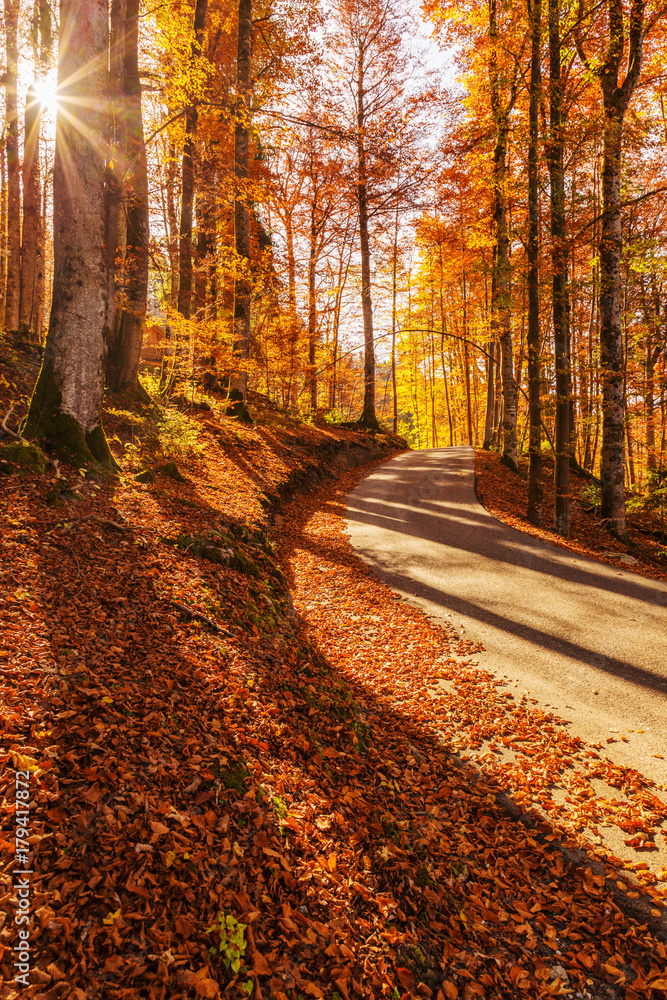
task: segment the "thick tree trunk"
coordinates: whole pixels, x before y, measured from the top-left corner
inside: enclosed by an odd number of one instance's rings
[[[499,340],[501,357],[500,366],[503,399],[502,414],[502,460],[514,471],[518,471],[517,454],[517,423],[516,386],[513,370],[513,350],[511,326],[510,287],[511,267],[507,217],[506,164],[510,103],[502,105],[497,46],[498,41],[496,0],[491,0],[489,7],[489,37],[492,48],[489,70],[491,105],[496,134],[493,161],[494,224],[496,242],[494,258],[495,279],[492,295],[492,325],[495,339]]]
[[[179,236],[179,275],[178,312],[187,319],[191,317],[193,284],[192,241],[195,180],[195,138],[198,120],[197,103],[195,99],[187,109],[185,124],[185,135],[182,160],[181,206]],[[208,0],[196,0],[193,28],[194,34],[191,53],[194,61],[201,53],[205,30]]]
[[[115,322],[115,335],[110,345],[107,369],[107,379],[111,391],[139,390],[138,372],[147,307],[149,251],[149,201],[146,152],[144,140],[138,56],[138,24],[139,0],[125,0],[125,20],[123,34],[123,81],[121,101],[122,125],[127,166],[126,187],[127,192],[124,282],[121,308]]]
[[[549,0],[550,98],[550,133],[548,147],[548,162],[550,177],[550,204],[551,222],[553,311],[556,381],[555,452],[554,483],[554,524],[556,532],[566,538],[569,534],[569,475],[571,448],[570,419],[569,297],[567,252],[565,241],[565,197],[563,149],[561,42],[560,33],[560,0]]]
[[[52,308],[43,364],[32,399],[24,433],[43,442],[64,460],[79,465],[95,459],[110,466],[114,464],[100,423],[106,344],[114,311],[109,290],[108,261],[105,247],[107,199],[105,194],[110,128],[108,77],[109,13],[107,0],[89,0],[84,4],[71,0],[60,0],[59,86],[62,104],[68,109],[58,113],[54,170],[54,275]]]
[[[543,525],[542,443],[540,389],[541,382],[539,308],[539,267],[538,140],[538,117],[541,80],[540,63],[541,41],[541,0],[528,0],[528,14],[531,25],[531,63],[529,117],[528,182],[528,203],[529,225],[527,254],[528,260],[528,327],[527,338],[528,360],[529,427],[529,473],[527,519],[538,527]]]
[[[601,461],[601,517],[608,519],[610,531],[621,537],[626,532],[624,482],[623,342],[621,319],[621,276],[620,271],[622,244],[620,193],[622,119],[612,110],[607,116],[605,123],[603,160],[603,213],[600,251],[600,353],[603,419]]]
[[[247,362],[250,356],[251,320],[251,294],[250,263],[251,259],[250,218],[248,203],[248,182],[250,174],[250,143],[252,32],[252,0],[239,0],[238,15],[237,78],[237,99],[234,149],[235,163],[235,202],[234,207],[236,266],[234,289],[234,318],[233,353],[236,367],[230,381],[230,392],[231,404],[228,408],[228,414],[246,420],[250,419],[246,405],[248,382]]]
[[[364,397],[362,414],[360,418],[361,426],[374,430],[380,430],[376,413],[375,388],[375,360],[371,287],[369,231],[368,226],[368,203],[366,154],[364,128],[365,124],[364,51],[361,39],[358,46],[357,69],[357,185],[360,243],[361,269],[361,290],[364,339]]]
[[[600,263],[600,368],[602,387],[603,428],[601,462],[601,513],[612,533],[620,537],[626,537],[626,517],[624,487],[624,438],[623,341],[621,319],[621,283],[622,227],[621,202],[622,137],[624,117],[641,72],[644,31],[645,0],[633,0],[627,20],[622,0],[607,0],[609,37],[603,60],[594,65],[585,53],[580,28],[575,31],[576,50],[588,71],[598,76],[603,97],[604,119],[602,194],[603,209],[599,251]],[[625,78],[619,86],[619,72],[623,61],[628,65]],[[627,22],[629,43],[626,53],[625,36]]]
[[[7,168],[7,250],[5,328],[13,332],[18,332],[20,324],[21,210],[19,136],[19,125],[17,105],[17,72],[19,0],[4,0],[6,39],[6,57],[7,61],[5,78],[6,98],[6,146]]]
[[[5,329],[6,277],[7,251],[7,193],[6,170],[6,135],[4,129],[0,141],[0,331]]]

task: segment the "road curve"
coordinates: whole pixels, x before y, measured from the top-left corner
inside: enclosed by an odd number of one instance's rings
[[[434,618],[465,628],[465,638],[483,643],[486,651],[474,655],[484,669],[519,682],[543,708],[548,706],[570,722],[569,731],[589,741],[603,743],[615,731],[622,732],[629,742],[616,742],[604,750],[613,761],[636,768],[659,783],[667,783],[667,762],[652,755],[667,753],[667,586],[622,569],[581,557],[509,527],[488,513],[475,498],[473,449],[465,447],[407,452],[375,469],[347,497],[347,525],[353,547],[382,580]]]

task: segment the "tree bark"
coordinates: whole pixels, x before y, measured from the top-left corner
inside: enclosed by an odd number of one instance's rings
[[[5,330],[6,279],[7,249],[7,192],[6,169],[6,135],[4,131],[0,139],[0,330]]]
[[[641,72],[644,29],[645,0],[632,0],[629,19],[629,46],[627,52],[627,73],[621,85],[618,80],[620,67],[626,54],[623,0],[608,0],[609,38],[603,60],[594,66],[584,51],[580,31],[575,36],[577,51],[586,68],[598,76],[602,93],[604,113],[602,192],[603,197],[600,245],[600,355],[603,419],[601,462],[601,517],[606,519],[609,530],[618,537],[626,537],[626,516],[624,486],[623,340],[621,320],[621,278],[622,228],[621,198],[622,138],[624,117]]]
[[[538,527],[543,525],[542,443],[540,389],[541,382],[539,308],[539,215],[538,192],[538,116],[541,79],[540,57],[541,53],[541,0],[527,0],[531,34],[531,64],[529,110],[528,189],[528,204],[529,224],[527,254],[528,260],[528,329],[527,333],[529,414],[529,473],[527,519]]]
[[[289,371],[287,391],[287,400],[290,405],[295,406],[298,394],[296,377],[298,338],[299,331],[296,298],[296,264],[294,246],[294,234],[291,211],[285,215],[286,242],[288,277],[288,320],[289,324],[288,337],[289,361]]]
[[[193,277],[192,246],[194,197],[195,185],[195,141],[198,119],[197,103],[194,98],[186,112],[185,127],[185,135],[182,162],[181,206],[179,236],[179,272],[178,311],[186,319],[190,319],[192,307]],[[196,0],[193,28],[194,34],[191,50],[193,62],[200,56],[204,37],[208,4],[208,0]]]
[[[41,253],[42,241],[42,205],[39,154],[39,136],[41,120],[41,108],[33,83],[27,91],[25,114],[23,177],[23,217],[19,327],[22,337],[31,342],[39,342],[38,320],[40,309],[40,294],[43,290],[44,264]]]
[[[230,381],[230,404],[227,413],[245,420],[249,419],[246,403],[248,383],[247,363],[250,356],[251,320],[251,292],[250,269],[251,254],[250,231],[250,217],[248,205],[248,182],[250,174],[250,127],[252,86],[251,71],[252,49],[252,0],[239,0],[238,18],[237,73],[237,100],[234,151],[235,187],[234,213],[236,262],[234,290],[233,351],[236,366]]]
[[[497,0],[489,0],[489,38],[491,45],[489,72],[492,115],[496,132],[493,160],[494,223],[496,242],[494,295],[492,299],[492,324],[500,345],[503,402],[502,413],[502,460],[514,471],[518,471],[517,454],[517,423],[516,386],[513,370],[513,351],[511,326],[510,285],[511,267],[509,253],[509,240],[507,219],[506,160],[509,125],[509,114],[515,98],[516,69],[512,89],[512,95],[503,105],[498,62]]]
[[[548,162],[550,178],[550,213],[552,264],[552,294],[555,352],[556,388],[554,491],[554,524],[556,532],[566,538],[569,534],[569,475],[571,448],[570,419],[569,295],[565,221],[564,144],[562,113],[563,93],[561,60],[560,7],[559,0],[549,0],[550,100],[550,132],[548,146]]]
[[[113,391],[133,390],[139,392],[138,372],[147,307],[149,251],[149,202],[146,152],[143,129],[141,90],[138,60],[138,26],[139,0],[125,0],[125,15],[122,33],[122,91],[120,103],[127,169],[126,174],[126,211],[125,255],[121,306],[115,325],[115,334],[110,345],[107,372],[108,386]]]
[[[19,0],[4,0],[7,62],[5,80],[6,102],[6,147],[7,169],[7,249],[5,325],[9,331],[18,332],[20,324],[21,212],[21,192],[19,144],[19,126],[17,104],[17,75]]]
[[[375,388],[375,361],[370,267],[370,252],[368,222],[368,199],[366,154],[364,128],[365,124],[365,102],[366,96],[364,86],[365,54],[361,38],[358,43],[357,66],[357,188],[360,240],[361,272],[361,290],[364,336],[364,399],[360,425],[368,429],[380,430],[376,413]]]
[[[492,444],[494,431],[495,393],[495,381],[496,377],[495,364],[496,345],[492,335],[493,325],[489,315],[488,290],[488,275],[485,273],[485,307],[489,338],[487,345],[487,382],[484,437],[483,442],[483,450],[489,450]],[[495,283],[495,266],[492,275],[492,303],[495,299],[494,291]]]
[[[51,448],[62,460],[81,465],[94,459],[109,466],[114,464],[100,423],[106,346],[113,314],[113,298],[110,294],[106,242],[107,201],[106,190],[110,129],[108,70],[109,36],[109,12],[107,0],[60,0],[59,92],[63,108],[58,113],[54,170],[54,272],[52,308],[42,367],[31,401],[24,433]]]
[[[311,202],[310,235],[308,269],[308,354],[310,409],[314,413],[317,407],[316,343],[317,333],[316,290],[316,272],[318,256],[317,203],[316,196],[314,193]],[[317,175],[314,175],[316,185]]]

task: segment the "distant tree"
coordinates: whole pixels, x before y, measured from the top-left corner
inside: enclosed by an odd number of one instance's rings
[[[402,32],[405,27],[403,12],[393,0],[337,0],[333,8],[335,15],[335,37],[332,41],[339,53],[344,73],[343,88],[339,94],[332,93],[328,102],[333,117],[339,121],[343,132],[350,137],[354,161],[352,168],[357,199],[359,243],[361,263],[361,298],[364,340],[364,397],[360,425],[370,429],[379,429],[376,408],[376,372],[371,275],[371,225],[373,216],[391,210],[394,204],[397,154],[406,147],[406,108],[405,95],[409,66],[403,47]]]
[[[30,341],[39,341],[42,336],[43,307],[45,277],[44,238],[42,212],[42,188],[40,172],[40,132],[43,110],[39,95],[39,86],[48,71],[51,54],[51,13],[49,5],[45,0],[40,0],[35,4],[32,29],[35,75],[27,92],[24,121],[23,197],[19,328],[22,335]]]
[[[18,0],[4,0],[6,47],[5,97],[6,119],[7,201],[7,246],[5,324],[7,330],[18,332],[20,319],[20,267],[21,245],[20,136],[18,113],[18,28],[20,4]]]

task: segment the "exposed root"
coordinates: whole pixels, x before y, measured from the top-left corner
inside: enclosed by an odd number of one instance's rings
[[[15,408],[15,404],[13,402],[1,422],[2,431],[8,436],[25,444],[29,442],[18,433],[13,431],[7,426],[7,422],[9,419]]]
[[[196,611],[177,601],[171,599],[170,604],[189,618],[195,620],[199,620],[206,624],[211,630],[219,634],[227,634],[226,630],[222,628],[213,621],[201,613]]]

